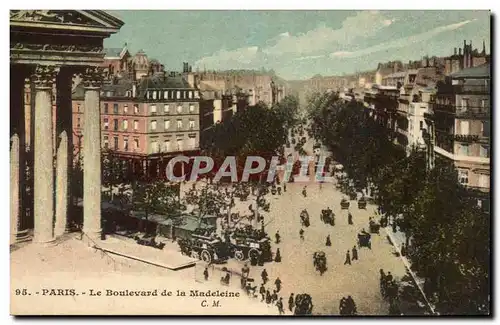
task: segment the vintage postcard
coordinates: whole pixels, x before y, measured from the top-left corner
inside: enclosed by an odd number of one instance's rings
[[[491,27],[490,11],[322,11],[10,10],[10,311],[12,315],[345,315],[350,316],[491,315],[490,261]]]

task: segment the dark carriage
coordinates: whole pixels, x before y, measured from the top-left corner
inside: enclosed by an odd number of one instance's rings
[[[326,209],[321,211],[321,215],[320,217],[321,221],[332,226],[336,225],[335,224],[335,215],[331,209]]]
[[[232,241],[232,256],[237,260],[242,261],[248,259],[268,261],[272,261],[272,256],[270,240],[268,237],[265,237],[260,239],[248,238],[249,237],[244,238],[240,237],[241,238],[234,238]]]
[[[365,197],[361,197],[358,201],[358,209],[366,209],[367,203],[367,201]]]
[[[369,225],[369,229],[370,233],[379,234],[381,225],[372,220],[370,220]]]
[[[183,255],[187,255],[193,258],[202,260],[208,264],[213,263],[220,263],[225,261],[229,258],[231,254],[231,250],[228,244],[223,242],[219,239],[216,239],[193,234],[191,239],[179,239],[178,244],[180,248]]]
[[[341,207],[341,209],[346,210],[344,209],[349,209],[350,205],[350,202],[345,198],[344,197],[341,201],[340,205]]]
[[[326,273],[327,267],[326,254],[322,251],[317,251],[319,252],[315,252],[313,256],[313,264],[315,267],[316,271],[319,271],[321,276],[325,271]]]
[[[370,234],[365,232],[362,232],[357,235],[358,237],[358,246],[359,248],[364,247],[371,249],[371,236]]]

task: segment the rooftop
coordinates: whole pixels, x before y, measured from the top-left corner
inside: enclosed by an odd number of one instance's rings
[[[488,63],[475,67],[464,69],[455,73],[449,74],[453,78],[489,78],[490,76],[490,65],[491,64]]]

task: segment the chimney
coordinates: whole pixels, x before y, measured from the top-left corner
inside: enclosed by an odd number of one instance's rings
[[[486,55],[485,42],[483,39],[483,47],[482,54],[485,55]]]
[[[459,48],[459,56],[463,55],[462,54],[462,48]]]
[[[455,46],[454,51],[454,55],[457,55],[457,49]]]

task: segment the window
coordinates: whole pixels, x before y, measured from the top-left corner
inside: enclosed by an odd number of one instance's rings
[[[115,136],[113,139],[114,139],[114,149],[115,149],[117,150],[119,146],[118,143],[118,137]]]
[[[114,104],[113,105],[113,112],[114,114],[118,114],[118,104],[116,103]]]
[[[123,130],[127,130],[128,128],[128,120],[123,120]]]
[[[108,136],[104,136],[103,138],[104,148],[107,149],[108,149],[109,145],[109,141]]]
[[[466,170],[459,170],[458,173],[458,177],[459,183],[463,185],[467,185],[468,183],[468,171]]]
[[[182,129],[183,127],[183,125],[182,120],[177,120],[177,127],[178,129]]]
[[[491,136],[490,135],[490,122],[488,121],[484,121],[482,122],[481,123],[481,132],[482,136],[487,137]]]
[[[118,120],[116,119],[113,120],[114,126],[113,124],[113,128],[116,132],[118,129]]]
[[[192,99],[193,95],[193,93],[194,92],[190,91],[188,93],[188,98],[191,99]]]
[[[124,138],[124,146],[123,144],[124,151],[128,151],[128,139],[126,138]]]
[[[108,114],[109,108],[108,103],[104,103],[104,113],[107,114]]]
[[[194,93],[195,98],[198,99],[200,98],[199,93],[200,92],[196,91]]]
[[[81,110],[81,104],[77,104],[77,112],[80,112]]]
[[[469,100],[467,99],[463,99],[462,98],[461,103],[460,111],[464,112],[467,111],[467,110],[469,106]]]
[[[459,124],[460,127],[459,134],[464,135],[468,135],[469,133],[469,121],[460,121]]]
[[[158,98],[157,97],[157,92],[155,91],[152,92],[153,98],[154,99]]]
[[[481,101],[481,111],[485,111],[487,104],[486,105],[486,101],[487,100],[483,99]]]
[[[459,147],[459,154],[463,156],[468,156],[469,154],[469,145],[467,144],[460,144]]]
[[[181,98],[181,92],[179,91],[177,91],[177,95],[176,98],[179,99]]]
[[[139,106],[136,104],[134,104],[134,114],[138,114],[139,112]]]
[[[79,118],[77,118],[77,128],[80,128],[81,127],[80,122],[81,124],[81,119]]]
[[[125,104],[123,110],[124,110],[124,114],[128,114],[128,106],[129,105]]]
[[[164,113],[169,113],[170,109],[169,104],[165,104],[164,107]]]
[[[190,104],[189,107],[189,112],[192,113],[195,111],[195,108],[193,104]]]
[[[156,120],[152,120],[151,123],[151,130],[154,130],[152,131],[156,130],[157,125],[157,121]]]
[[[139,121],[138,120],[134,120],[134,125],[133,126],[134,130],[138,130],[139,126]]]
[[[423,122],[424,121],[420,121],[419,124],[420,130],[424,129]]]
[[[168,91],[164,91],[164,99],[168,99]]]
[[[107,130],[108,130],[109,126],[109,122],[107,118],[105,118],[104,121],[104,129]]]
[[[177,113],[182,113],[182,105],[178,105],[177,108]]]
[[[150,93],[149,90],[146,94],[147,99],[151,98],[150,97]]]
[[[156,105],[152,105],[150,106],[151,112],[154,116],[157,112]]]
[[[158,142],[157,140],[153,140],[151,143],[151,147],[152,153],[157,153],[159,151],[158,148],[159,150],[158,146]]]
[[[177,139],[177,147],[179,151],[182,151],[183,149],[183,139]]]
[[[135,150],[139,149],[139,139],[135,138],[134,141],[134,148]]]
[[[170,141],[168,140],[164,140],[163,147],[163,151],[166,152],[170,151]]]
[[[194,137],[190,137],[188,141],[189,141],[188,145],[190,149],[194,149],[195,147],[195,142],[196,138]]]
[[[170,128],[170,120],[164,120],[164,128],[165,130],[169,130]]]
[[[194,129],[195,125],[195,121],[193,120],[189,120],[189,129],[192,130]]]
[[[481,145],[480,148],[480,157],[487,158],[489,158],[489,151],[488,153],[489,149],[488,146]]]
[[[480,187],[489,188],[490,186],[490,180],[488,175],[483,174],[479,174],[478,184]]]

